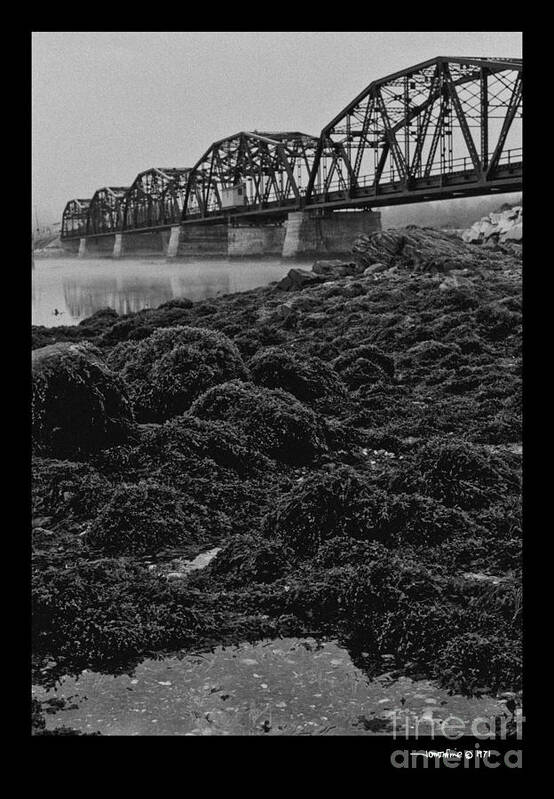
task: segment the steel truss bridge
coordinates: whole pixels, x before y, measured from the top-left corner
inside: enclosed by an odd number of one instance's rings
[[[102,187],[89,199],[69,200],[63,214],[61,238],[67,239],[135,231],[157,231],[177,225],[230,221],[234,224],[281,223],[291,211],[365,208],[501,192],[522,190],[522,58],[438,57],[372,82],[323,129],[318,138],[301,132],[241,132],[213,143],[192,168],[153,168],[139,174],[129,187]]]

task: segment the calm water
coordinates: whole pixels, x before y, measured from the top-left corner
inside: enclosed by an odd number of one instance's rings
[[[313,639],[288,638],[216,649],[201,655],[176,655],[143,661],[131,675],[109,676],[86,670],[78,679],[65,677],[54,691],[35,687],[32,694],[43,703],[47,727],[67,726],[86,732],[98,731],[105,735],[365,735],[447,735],[476,732],[481,734],[494,718],[505,713],[505,705],[497,699],[487,696],[470,699],[448,693],[429,680],[394,679],[386,673],[371,681],[353,664],[347,651],[333,641],[318,642]]]
[[[104,259],[36,259],[32,275],[32,324],[50,326],[76,324],[101,308],[113,307],[120,315],[156,306],[171,299],[185,296],[194,301],[262,286],[282,278],[293,265],[311,268],[312,261],[304,264],[296,262],[263,259],[216,259],[177,261],[166,262],[160,259],[128,259],[118,260]],[[56,308],[60,315],[53,314]]]

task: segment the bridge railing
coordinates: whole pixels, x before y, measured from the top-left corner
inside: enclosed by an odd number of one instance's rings
[[[438,175],[448,176],[474,172],[474,164],[469,156],[454,158],[446,164],[436,163],[427,171],[420,170],[414,177],[418,178],[431,177]],[[507,165],[521,163],[523,156],[523,147],[506,150],[498,160],[498,165]],[[331,182],[323,193],[321,186],[315,185],[314,196],[323,196],[335,191],[348,191],[349,185],[347,181],[337,178]],[[402,177],[398,171],[392,167],[383,174],[379,185],[389,185],[402,182]],[[365,188],[374,185],[374,175],[366,175],[357,179],[357,188]],[[494,153],[489,153],[489,162],[492,157]],[[388,177],[388,181],[384,180],[383,177]]]

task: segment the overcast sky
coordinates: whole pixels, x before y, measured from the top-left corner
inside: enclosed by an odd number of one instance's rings
[[[371,81],[437,55],[522,57],[520,32],[241,32],[142,32],[38,32],[33,34],[33,199],[41,225],[58,221],[68,199],[91,196],[97,188],[107,185],[129,186],[138,172],[153,166],[192,166],[214,141],[241,130],[298,130],[315,135]]]

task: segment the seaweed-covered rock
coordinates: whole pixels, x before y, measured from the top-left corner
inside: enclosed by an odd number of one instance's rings
[[[133,413],[125,384],[118,375],[106,366],[98,349],[89,344],[74,344],[61,342],[32,351],[32,434],[34,450],[38,453],[58,457],[81,456],[127,440],[133,425]]]
[[[291,268],[285,277],[278,282],[276,288],[283,291],[298,291],[311,286],[318,285],[324,278],[310,271],[298,268]]]
[[[494,302],[481,306],[476,313],[476,319],[481,327],[486,338],[492,341],[499,341],[505,338],[514,332],[522,324],[522,316],[519,310],[514,310],[507,305],[500,302]]]
[[[402,269],[429,271],[442,271],[469,268],[474,269],[484,265],[488,268],[501,269],[503,256],[467,243],[454,234],[429,227],[420,227],[412,224],[403,228],[383,230],[359,236],[353,247],[353,252],[361,264],[366,267],[376,263],[391,267],[395,266]]]
[[[486,506],[499,497],[509,493],[517,493],[520,487],[519,476],[516,469],[504,458],[498,454],[487,451],[484,447],[454,438],[448,439],[437,437],[427,441],[406,461],[391,482],[392,489],[400,492],[417,493],[432,497],[449,507],[456,507],[469,510]]]
[[[112,555],[153,553],[167,547],[205,542],[209,543],[228,532],[228,520],[224,513],[210,511],[174,490],[150,480],[144,480],[135,485],[121,484],[90,526],[86,535],[86,541],[89,546],[101,549],[104,554]]]
[[[278,460],[292,464],[306,464],[327,450],[324,425],[320,417],[290,394],[280,389],[271,390],[234,380],[210,389],[195,401],[190,410],[190,414],[201,419],[229,421],[240,428],[260,451]]]
[[[315,473],[297,485],[264,520],[263,530],[265,535],[272,538],[277,537],[299,554],[306,555],[314,554],[323,543],[336,537],[346,537],[363,540],[381,540],[387,536],[388,520],[386,505],[386,495],[382,492],[371,488],[355,470],[346,465],[332,471]]]
[[[105,307],[95,312],[90,316],[79,322],[79,327],[87,328],[90,331],[102,332],[106,327],[113,324],[119,320],[119,315],[115,309],[109,307]]]
[[[333,367],[340,375],[349,388],[354,390],[362,386],[371,385],[381,380],[388,380],[394,376],[394,360],[374,345],[364,344],[346,351],[337,357],[333,362]]]
[[[315,274],[324,276],[329,279],[334,279],[350,275],[356,275],[360,270],[359,266],[354,261],[349,262],[337,260],[317,260],[312,267],[312,270]]]
[[[334,362],[334,368],[340,371],[351,363],[359,358],[364,358],[378,365],[389,377],[393,377],[395,369],[393,357],[387,355],[380,349],[376,346],[371,344],[362,344],[343,353]]]
[[[389,497],[388,510],[391,531],[395,534],[399,543],[406,543],[417,545],[435,546],[457,534],[468,536],[475,530],[475,525],[466,513],[456,508],[447,507],[435,499],[415,494],[402,494]]]
[[[269,540],[251,535],[236,535],[227,541],[210,566],[211,573],[231,585],[242,585],[254,583],[272,583],[282,577],[290,563],[290,558],[292,554],[281,542]]]
[[[280,388],[292,394],[303,402],[315,405],[322,410],[333,411],[346,398],[346,388],[333,368],[319,358],[299,355],[277,347],[271,347],[258,352],[248,363],[254,382],[258,385],[273,389]]]
[[[233,424],[219,420],[204,420],[185,414],[167,421],[162,425],[152,425],[152,429],[147,429],[143,432],[140,444],[134,450],[133,455],[140,464],[150,464],[154,467],[175,463],[188,473],[203,471],[214,474],[219,470],[231,470],[243,476],[270,468],[271,462],[256,449],[248,438]]]
[[[476,632],[467,632],[451,638],[440,654],[435,665],[435,675],[443,685],[453,691],[470,694],[480,689],[489,692],[507,687],[520,689],[522,677],[522,652],[520,643],[501,636],[485,636]]]
[[[174,298],[165,302],[158,306],[158,310],[167,309],[188,309],[193,307],[193,301],[188,298],[184,297],[180,297],[178,298]]]
[[[66,459],[60,460],[38,457],[32,457],[32,509],[33,517],[48,516],[55,523],[62,520],[70,525],[73,520],[91,519],[108,502],[113,492],[113,485],[107,477],[101,474],[88,462],[74,462]]]
[[[462,353],[460,348],[457,344],[451,343],[447,343],[431,340],[424,340],[409,348],[405,354],[401,358],[402,364],[406,364],[413,365],[418,368],[427,368],[431,364],[440,364],[446,368],[456,368],[459,364]]]
[[[221,333],[203,328],[181,326],[159,329],[140,342],[125,342],[115,347],[108,357],[108,362],[118,370],[129,386],[130,395],[139,421],[162,421],[182,413],[187,410],[195,398],[211,387],[235,378],[248,379],[248,373],[238,350],[231,340]]]

